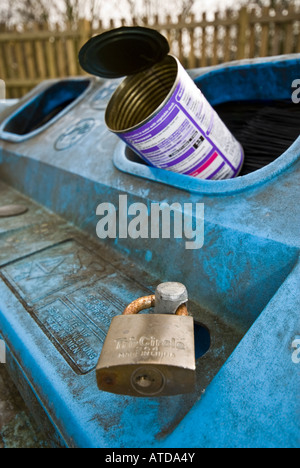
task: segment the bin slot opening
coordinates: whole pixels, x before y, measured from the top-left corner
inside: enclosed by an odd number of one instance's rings
[[[199,323],[195,322],[194,325],[195,348],[195,358],[198,359],[205,355],[210,348],[211,344],[210,332],[209,331],[205,326]]]
[[[23,107],[9,119],[3,130],[6,132],[18,135],[26,135],[42,127],[52,120],[57,115],[73,102],[86,90],[90,83],[90,80],[64,80],[51,86],[31,100]]]

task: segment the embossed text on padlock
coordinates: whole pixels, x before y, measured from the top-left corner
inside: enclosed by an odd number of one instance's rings
[[[180,305],[175,315],[167,314],[144,314],[136,315],[139,311],[155,306],[155,296],[146,296],[135,301],[128,306],[122,315],[113,318],[96,370],[97,383],[100,390],[120,394],[144,397],[164,396],[187,393],[194,391],[195,379],[195,363],[194,324],[193,317],[189,317],[185,303]]]

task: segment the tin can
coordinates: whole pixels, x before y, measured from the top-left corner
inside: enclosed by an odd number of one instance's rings
[[[214,180],[234,178],[240,173],[244,159],[243,148],[222,121],[216,112],[182,66],[177,58],[169,54],[164,39],[158,32],[143,28],[120,28],[91,41],[80,58],[86,69],[91,69],[92,56],[85,53],[91,50],[98,61],[102,76],[113,77],[119,76],[116,72],[117,61],[108,65],[99,62],[99,56],[109,57],[108,46],[112,57],[122,57],[125,66],[130,70],[131,62],[134,69],[122,82],[112,96],[106,108],[105,121],[109,130],[117,135],[145,161],[151,166],[202,179]],[[133,59],[128,53],[129,48],[138,59]],[[123,42],[130,37],[131,43]],[[143,60],[141,70],[137,67]],[[159,49],[161,51],[160,56],[156,57]],[[125,46],[120,53],[120,45]],[[115,50],[110,49],[115,43]],[[92,67],[95,72],[95,62]]]

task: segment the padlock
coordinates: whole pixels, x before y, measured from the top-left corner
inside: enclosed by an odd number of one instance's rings
[[[136,315],[141,311],[155,306],[157,301],[160,312],[164,309],[164,302],[158,292],[161,287],[157,287],[156,295],[143,297],[134,301],[124,310],[123,314],[113,318],[96,368],[97,385],[100,390],[113,393],[141,397],[152,397],[173,395],[193,392],[195,388],[195,368],[194,320],[188,313],[185,303],[177,302],[175,315],[170,313],[170,304],[176,305],[176,298],[170,294],[166,303],[166,313],[160,314],[152,313]],[[173,288],[180,283],[163,283],[164,292]]]

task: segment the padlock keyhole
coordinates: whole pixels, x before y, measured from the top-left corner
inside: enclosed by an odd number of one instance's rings
[[[139,393],[144,396],[157,395],[162,392],[165,384],[165,380],[163,374],[157,369],[151,366],[144,367],[136,369],[132,376],[131,380],[133,388]]]
[[[143,376],[138,376],[136,379],[136,384],[141,387],[147,388],[147,387],[151,386],[154,381],[154,379],[147,375],[141,375]]]

